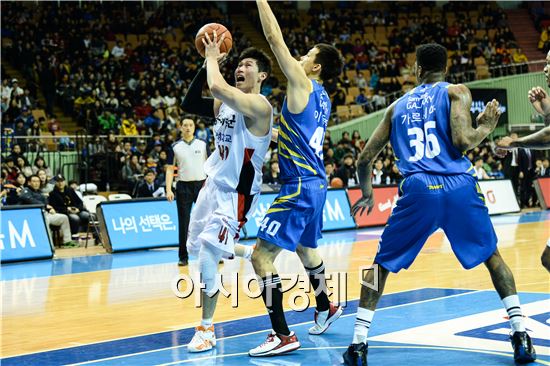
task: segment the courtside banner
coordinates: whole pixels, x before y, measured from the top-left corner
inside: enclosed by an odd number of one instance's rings
[[[366,210],[363,215],[355,214],[355,220],[358,227],[377,226],[382,226],[386,224],[389,218],[398,198],[398,186],[388,186],[386,187],[376,187],[373,189],[375,202],[374,207],[370,214],[368,216]],[[361,190],[358,188],[352,188],[347,191],[349,197],[349,201],[351,205],[358,201],[361,196]]]
[[[102,238],[108,252],[142,249],[170,246],[175,246],[179,245],[177,208],[175,202],[170,203],[164,198],[147,198],[122,201],[111,201],[101,202],[97,210],[98,218],[100,223]]]
[[[345,229],[355,228],[356,224],[351,214],[351,206],[345,189],[329,189],[327,193],[327,197],[323,211],[323,231],[327,231]]]
[[[517,212],[521,211],[514,193],[512,184],[510,180],[483,180],[478,182],[481,189],[485,197],[485,202],[490,215],[507,213]]]
[[[15,206],[3,207],[1,210],[0,243],[1,255],[1,262],[20,261],[27,260],[53,258],[53,251],[49,235],[47,229],[43,211],[41,205],[32,205],[30,206]]]
[[[356,224],[350,214],[350,207],[345,189],[338,189],[336,190],[328,190],[327,197],[323,210],[323,231],[327,231],[344,229],[355,228]],[[260,195],[257,206],[251,217],[245,226],[245,232],[241,232],[241,237],[249,239],[256,238],[259,228],[263,226],[265,230],[275,229],[275,224],[263,221],[265,214],[278,194],[270,193]]]
[[[535,187],[541,207],[546,210],[550,209],[550,177],[540,178],[536,179],[534,183]]]

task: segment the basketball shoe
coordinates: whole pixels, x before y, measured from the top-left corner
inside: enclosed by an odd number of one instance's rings
[[[335,322],[342,314],[344,309],[340,306],[337,306],[332,303],[330,303],[328,316],[325,320],[321,322],[318,318],[319,313],[316,309],[314,316],[315,325],[309,329],[309,334],[314,335],[319,335],[325,332],[333,322]]]
[[[195,328],[196,332],[191,341],[187,347],[189,352],[195,353],[198,352],[202,352],[211,350],[216,344],[216,339],[213,325],[207,328],[203,326],[199,326]]]
[[[520,364],[524,364],[536,361],[536,353],[532,345],[532,342],[527,332],[521,332],[517,331],[510,337],[512,345],[514,349],[514,359],[516,363]]]
[[[294,332],[292,332],[287,336],[275,333],[273,330],[267,337],[266,341],[259,346],[249,351],[249,356],[254,357],[258,357],[273,356],[291,352],[298,349],[301,346]]]
[[[367,366],[367,359],[368,345],[364,343],[357,344],[351,344],[346,351],[343,356],[344,365],[349,366]]]

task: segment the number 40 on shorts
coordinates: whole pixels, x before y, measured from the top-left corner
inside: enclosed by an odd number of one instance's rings
[[[268,235],[272,236],[276,235],[276,234],[280,228],[281,224],[281,223],[275,220],[271,220],[271,222],[269,217],[264,217],[264,218],[258,226],[259,226],[260,231],[265,231]]]

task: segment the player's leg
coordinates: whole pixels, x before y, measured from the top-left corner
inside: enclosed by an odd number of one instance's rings
[[[519,363],[532,362],[536,356],[529,337],[526,333],[518,295],[516,291],[515,281],[511,271],[504,261],[497,249],[497,238],[485,204],[483,194],[474,178],[466,175],[451,177],[447,177],[445,184],[448,190],[444,198],[446,214],[441,216],[442,226],[451,244],[453,251],[465,269],[471,269],[482,263],[487,267],[494,285],[508,314],[512,331],[512,343],[514,348],[515,360]],[[465,227],[474,229],[464,231]]]
[[[516,362],[521,364],[533,362],[536,358],[536,353],[534,349],[530,338],[525,328],[523,316],[520,305],[520,301],[516,291],[515,281],[511,271],[502,258],[497,249],[494,254],[485,262],[485,264],[490,273],[493,284],[499,295],[508,314],[512,331],[511,340],[514,351],[514,358]]]
[[[326,272],[324,263],[317,249],[317,242],[322,237],[323,213],[323,209],[326,198],[326,191],[317,189],[313,189],[308,192],[307,197],[312,198],[308,200],[314,210],[310,220],[305,229],[300,239],[300,243],[297,248],[296,252],[301,261],[308,276],[313,289],[316,301],[316,308],[314,316],[314,326],[309,329],[309,334],[315,335],[319,335],[325,332],[333,322],[337,320],[343,312],[343,307],[330,303],[326,282]]]
[[[413,262],[427,239],[437,228],[437,214],[440,209],[439,204],[439,195],[437,191],[432,191],[427,187],[434,182],[426,182],[422,175],[417,174],[407,178],[402,187],[404,194],[399,200],[389,219],[380,241],[377,255],[371,268],[364,277],[361,289],[361,295],[355,322],[353,340],[347,351],[343,355],[345,365],[366,365],[368,332],[374,317],[376,306],[383,292],[387,278],[390,272],[396,273],[403,268],[408,268]]]
[[[543,266],[550,272],[550,240],[549,238],[547,245],[544,250],[541,257],[541,261]]]
[[[221,250],[207,243],[203,243],[200,249],[199,258],[199,267],[201,275],[201,283],[205,285],[201,293],[202,307],[202,318],[200,326],[196,327],[195,334],[188,346],[189,352],[203,352],[212,349],[216,344],[213,322],[213,318],[216,307],[219,291],[217,287],[216,277],[218,273],[218,264],[223,255]]]
[[[297,183],[283,185],[279,193],[259,226],[258,239],[252,257],[252,264],[260,282],[263,298],[271,320],[273,331],[263,344],[249,351],[249,355],[253,357],[264,356],[270,356],[289,352],[298,349],[300,345],[295,334],[288,329],[283,309],[283,296],[280,278],[274,265],[274,261],[283,248],[294,252],[307,223],[307,216],[301,203],[302,185],[301,181]]]
[[[326,282],[326,276],[324,263],[322,259],[319,255],[317,249],[298,245],[296,252],[300,259],[307,273],[315,295],[316,303],[316,308],[314,318],[314,326],[309,329],[309,334],[318,335],[323,333],[327,330],[331,323],[337,320],[343,312],[343,308],[330,303]]]
[[[249,351],[249,356],[256,357],[272,356],[287,353],[295,350],[299,348],[300,344],[295,334],[289,330],[284,314],[283,303],[283,296],[281,280],[274,265],[274,261],[282,250],[282,248],[266,241],[260,238],[258,238],[255,250],[252,255],[252,264],[260,282],[260,286],[262,293],[262,297],[269,314],[273,331],[268,336],[266,341],[259,346]]]
[[[198,194],[195,205],[191,213],[188,228],[188,233],[186,245],[188,252],[193,255],[198,255],[201,247],[201,242],[198,237],[201,232],[203,231],[211,216],[217,206],[215,185],[211,182],[207,180]]]

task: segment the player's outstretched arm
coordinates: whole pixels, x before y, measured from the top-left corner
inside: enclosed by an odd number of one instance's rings
[[[210,39],[209,35],[205,34],[203,41],[205,45],[205,52],[207,68],[207,83],[214,98],[218,99],[232,108],[255,121],[261,120],[269,122],[272,112],[271,106],[259,94],[248,94],[228,84],[223,77],[220,70],[218,60],[225,55],[220,53],[219,48],[224,39],[224,34],[218,41],[216,31],[214,31],[214,38]]]
[[[497,124],[501,113],[499,109],[499,103],[494,99],[486,105],[485,110],[477,116],[478,127],[473,129],[470,113],[472,99],[470,91],[466,86],[461,84],[449,86],[448,90],[451,103],[451,129],[453,145],[461,151],[467,151],[477,146],[493,131]]]
[[[537,132],[520,138],[514,139],[510,137],[505,137],[500,140],[497,144],[497,149],[509,150],[515,148],[544,149],[550,149],[550,126],[548,126]]]
[[[257,4],[260,18],[264,34],[272,50],[283,73],[288,81],[287,94],[287,103],[290,113],[301,113],[307,104],[309,94],[311,91],[311,83],[300,63],[291,54],[284,41],[283,34],[273,13],[269,5],[266,0],[257,0]]]
[[[361,215],[367,208],[367,214],[370,213],[374,205],[374,201],[372,183],[372,170],[375,159],[381,151],[389,142],[391,130],[391,119],[393,114],[393,110],[395,102],[387,108],[383,118],[359,155],[357,163],[357,172],[362,193],[362,197],[352,206],[352,215],[355,215],[358,211]]]

